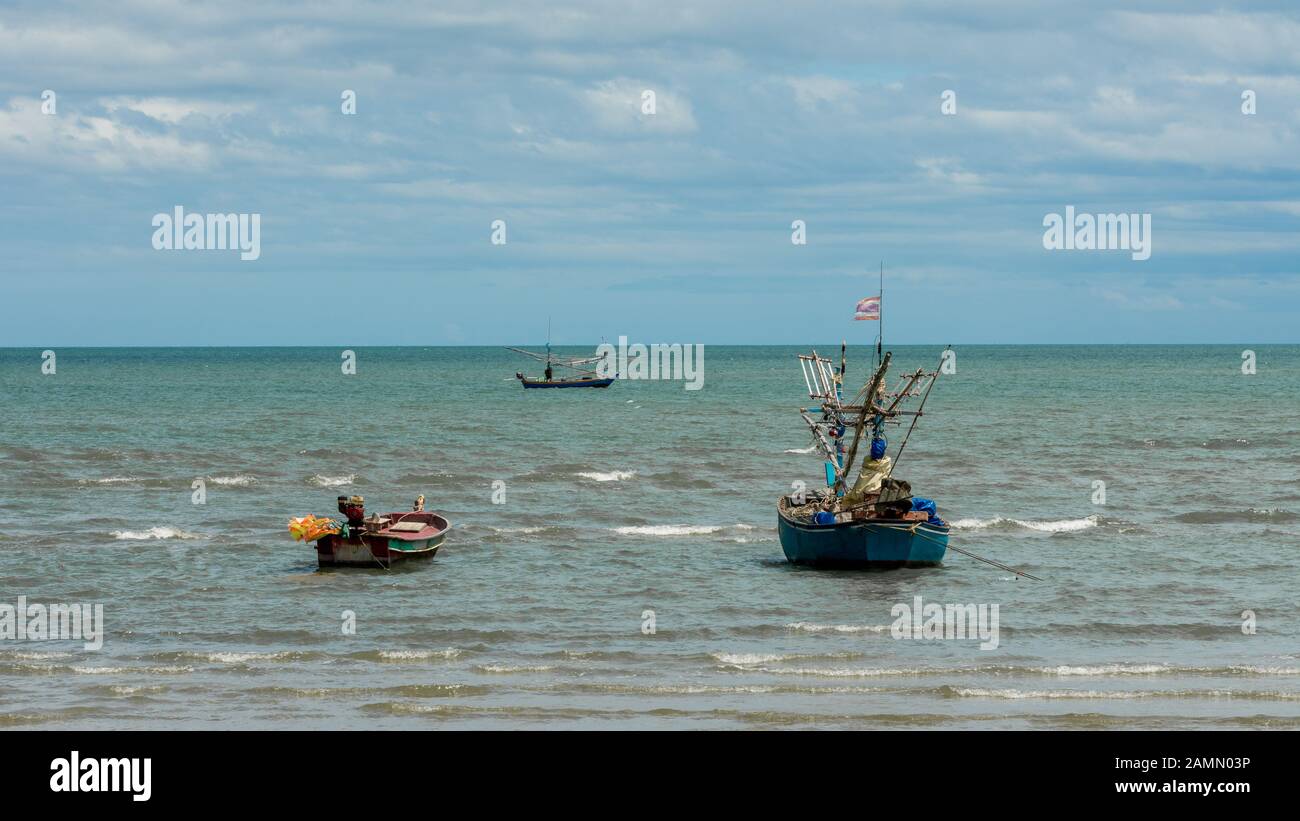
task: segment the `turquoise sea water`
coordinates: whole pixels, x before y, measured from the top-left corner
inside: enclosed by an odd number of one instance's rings
[[[722,727],[1163,728],[1300,727],[1300,608],[1294,595],[1300,546],[1300,346],[1257,346],[1258,374],[1241,374],[1242,346],[959,347],[956,373],[941,378],[897,470],[953,524],[953,544],[1042,576],[1037,583],[951,553],[942,567],[875,572],[818,571],[786,565],[775,532],[775,499],[800,479],[814,486],[823,470],[795,409],[807,401],[793,347],[706,347],[704,390],[686,392],[680,382],[619,382],[606,391],[522,391],[512,373],[536,370],[508,351],[484,348],[357,348],[357,374],[343,375],[337,348],[57,349],[57,373],[42,375],[40,349],[0,349],[0,603],[102,603],[107,635],[99,652],[78,642],[0,640],[0,725],[46,728],[316,727],[705,728]],[[314,550],[287,537],[287,519],[310,512],[334,516],[336,494],[364,493],[371,511],[404,509],[421,492],[455,527],[435,559],[392,570],[317,570]],[[894,639],[890,608],[918,597],[936,604],[998,604],[1000,643]],[[938,364],[941,346],[895,347],[895,372]],[[850,383],[865,379],[870,351],[850,348]],[[194,479],[206,482],[206,504],[192,503]],[[1258,632],[1242,633],[1245,610],[1254,611]],[[1105,481],[1106,504],[1094,504],[1094,481]],[[492,504],[495,480],[504,481],[504,504]],[[355,634],[344,634],[345,610],[355,614]]]

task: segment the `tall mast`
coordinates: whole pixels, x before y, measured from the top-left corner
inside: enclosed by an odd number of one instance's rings
[[[879,312],[878,341],[877,346],[876,361],[879,363],[882,359],[883,335],[883,259],[880,265],[879,297],[880,301]]]

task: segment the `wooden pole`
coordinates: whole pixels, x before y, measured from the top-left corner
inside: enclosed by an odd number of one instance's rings
[[[948,549],[977,560],[1007,571],[1038,581],[1042,581],[1042,579],[1036,576],[1000,563],[996,561],[979,556],[963,549],[949,544]]]
[[[849,451],[846,455],[842,472],[837,480],[835,489],[837,494],[847,489],[847,480],[851,472],[862,435],[868,416],[873,418],[877,415],[864,410],[859,417]],[[892,355],[892,351],[884,354],[882,362],[870,382],[867,391],[865,406],[869,409],[874,403],[874,399],[879,386],[888,368]]]

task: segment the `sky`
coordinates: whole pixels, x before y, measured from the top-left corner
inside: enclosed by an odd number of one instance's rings
[[[643,343],[784,344],[870,343],[876,326],[851,320],[857,299],[875,294],[883,260],[885,341],[899,344],[1300,342],[1300,8],[1293,3],[929,2],[460,2],[74,2],[6,0],[0,21],[0,346],[539,344],[587,343],[624,336]],[[154,218],[179,206],[188,212],[260,215],[260,257],[243,261],[238,251],[156,249]],[[1150,215],[1150,259],[1121,250],[1045,249],[1043,220],[1072,206],[1077,213]],[[494,221],[505,222],[505,243],[493,243]],[[355,113],[345,113],[344,92],[355,93]],[[801,220],[806,243],[791,241]]]

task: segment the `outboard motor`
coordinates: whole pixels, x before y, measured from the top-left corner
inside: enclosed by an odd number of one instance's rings
[[[348,496],[340,495],[337,500],[339,512],[347,516],[349,527],[361,527],[365,516],[364,505],[364,499],[361,495]]]

